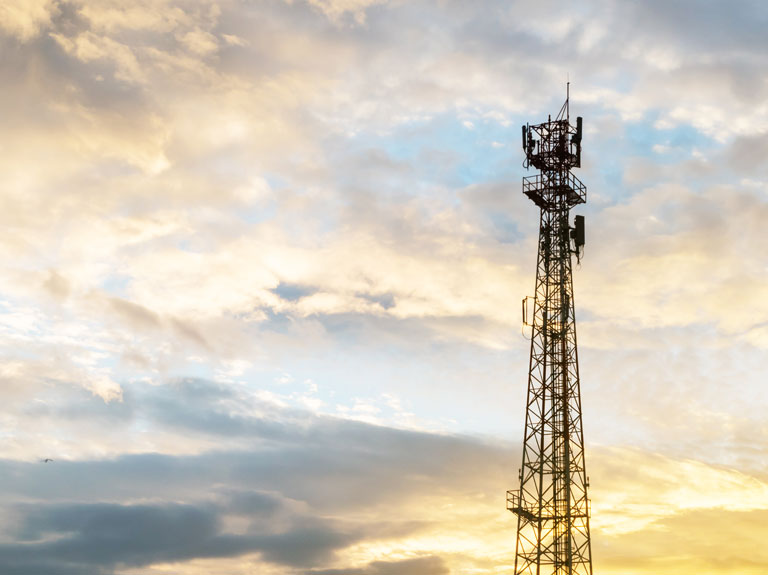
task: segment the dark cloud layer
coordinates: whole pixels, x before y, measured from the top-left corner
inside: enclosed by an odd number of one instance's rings
[[[509,484],[519,455],[506,447],[471,438],[396,429],[315,415],[253,400],[248,406],[249,416],[237,416],[238,425],[227,424],[226,401],[234,396],[230,386],[201,380],[181,380],[171,387],[133,386],[123,401],[130,404],[129,418],[151,424],[159,433],[172,429],[232,442],[242,441],[239,450],[212,449],[189,455],[141,454],[104,459],[26,463],[0,460],[0,505],[7,518],[0,550],[0,572],[24,575],[35,573],[113,575],[126,569],[198,559],[255,557],[261,564],[291,575],[447,575],[456,558],[479,565],[486,559],[447,550],[424,549],[421,556],[347,564],[340,560],[346,550],[361,544],[388,544],[444,529],[454,505],[477,508],[468,518],[450,519],[465,539],[475,539],[503,527],[511,541],[514,524],[503,511],[503,486]],[[600,502],[608,496],[629,504],[673,497],[681,474],[696,473],[702,493],[721,492],[723,484],[743,483],[745,504],[737,497],[729,506],[753,505],[749,498],[762,497],[759,483],[733,472],[722,472],[689,462],[681,470],[670,460],[636,451],[628,454],[615,450],[591,459],[596,498],[603,523],[620,511]],[[636,531],[621,535],[597,528],[601,541],[594,549],[609,564],[626,565],[625,538],[637,541]],[[663,518],[647,520],[642,514],[635,520],[652,525],[642,536],[687,525],[686,513],[672,504]],[[730,529],[740,532],[756,521],[754,514],[729,511],[724,512]],[[169,392],[184,400],[157,411],[158,399]],[[649,566],[645,551],[636,545],[635,563],[641,571]],[[691,511],[691,522],[701,522],[696,513],[709,517],[714,511]],[[692,548],[683,536],[678,546]],[[636,465],[644,474],[628,473]],[[423,514],[434,504],[435,514]],[[186,413],[181,421],[174,411]]]
[[[279,532],[269,532],[269,523],[252,525],[253,533],[242,535],[228,534],[221,531],[217,510],[211,506],[175,505],[171,504],[149,505],[86,504],[54,505],[42,504],[26,510],[17,508],[16,512],[24,515],[18,545],[5,544],[0,549],[0,569],[6,573],[23,566],[39,566],[43,564],[79,566],[96,571],[114,570],[119,566],[144,566],[159,562],[181,562],[194,558],[239,556],[248,553],[261,553],[265,561],[288,566],[309,566],[322,564],[333,558],[334,551],[364,537],[366,531],[357,529],[354,534],[335,528],[333,524],[310,518],[297,518],[297,524]],[[54,536],[53,541],[47,541],[46,536]]]
[[[212,483],[227,477],[234,482],[253,482],[320,507],[327,505],[334,509],[345,503],[357,504],[369,498],[371,489],[378,501],[396,496],[401,486],[424,476],[440,476],[447,486],[462,480],[465,468],[487,460],[497,448],[465,437],[433,434],[371,425],[360,422],[320,416],[241,396],[230,386],[199,379],[184,379],[167,386],[136,385],[128,388],[123,402],[108,404],[84,394],[72,404],[63,404],[56,415],[108,418],[113,410],[127,430],[136,422],[143,421],[159,432],[174,431],[184,435],[216,438],[222,442],[220,448],[201,455],[188,457],[156,454],[125,455],[112,460],[76,461],[56,460],[56,467],[8,461],[0,481],[31,494],[38,490],[37,497],[48,489],[106,495],[115,488],[129,494],[132,487],[138,487],[138,494],[154,485],[183,490],[185,484],[203,479]],[[305,490],[308,476],[318,480],[311,490]],[[225,448],[228,443],[238,445],[238,451]],[[72,414],[74,405],[81,408]],[[454,468],[451,461],[461,463]]]
[[[488,461],[495,449],[470,439],[399,430],[322,417],[269,405],[270,415],[232,418],[222,413],[216,403],[232,396],[230,388],[202,380],[185,380],[169,388],[143,389],[151,395],[134,404],[131,413],[141,418],[149,406],[157,429],[182,425],[187,430],[207,435],[249,438],[245,448],[236,452],[214,451],[192,456],[145,454],[100,461],[57,461],[47,464],[0,461],[0,484],[5,494],[5,509],[17,518],[17,527],[7,532],[14,541],[0,545],[0,573],[48,573],[113,573],[126,566],[145,566],[160,562],[183,562],[194,558],[235,557],[246,554],[259,554],[261,560],[288,568],[321,567],[335,559],[335,553],[358,541],[396,538],[424,529],[428,525],[405,517],[374,523],[335,519],[355,510],[400,503],[440,483],[439,491],[460,491],[468,469]],[[363,571],[338,571],[342,573],[448,573],[438,557],[395,563],[373,563]],[[235,534],[224,529],[225,517],[246,518],[247,531]],[[164,404],[160,397],[169,392],[185,400]],[[20,505],[11,502],[19,498],[37,501]],[[136,402],[134,394],[126,394],[126,403]],[[131,503],[149,498],[160,503]]]

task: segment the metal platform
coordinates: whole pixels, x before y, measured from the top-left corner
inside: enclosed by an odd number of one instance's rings
[[[586,186],[572,173],[568,172],[564,174],[557,174],[553,177],[542,173],[523,178],[523,193],[531,199],[540,208],[548,210],[561,206],[569,208],[582,203],[586,203]]]

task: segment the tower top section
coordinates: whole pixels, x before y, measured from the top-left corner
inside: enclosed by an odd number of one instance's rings
[[[547,122],[536,125],[522,125],[522,143],[526,156],[524,164],[526,168],[533,167],[543,171],[561,171],[581,167],[582,117],[577,117],[575,126],[571,125],[569,119],[569,99],[568,96],[557,116],[553,121],[550,115]]]
[[[531,166],[537,169],[539,174],[523,178],[523,192],[543,210],[567,210],[578,204],[586,202],[586,187],[571,173],[571,169],[581,167],[582,117],[577,117],[575,126],[570,124],[569,115],[569,99],[568,96],[554,121],[550,116],[546,122],[536,125],[522,125],[522,143],[525,154],[524,166],[527,170]]]

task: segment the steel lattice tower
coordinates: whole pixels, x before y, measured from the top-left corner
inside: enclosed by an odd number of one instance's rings
[[[522,465],[519,473],[520,489],[507,492],[507,508],[516,514],[518,521],[514,575],[592,575],[589,517],[588,482],[585,467],[580,388],[572,279],[572,254],[580,255],[584,240],[584,217],[576,215],[574,228],[569,225],[570,208],[586,201],[586,188],[570,171],[581,164],[582,118],[577,118],[576,126],[570,125],[568,98],[556,118],[535,126],[523,126],[523,146],[526,156],[525,167],[534,166],[540,173],[523,179],[523,191],[540,209],[540,217],[536,285],[532,319],[528,318],[528,298],[523,299],[523,322],[532,329]]]

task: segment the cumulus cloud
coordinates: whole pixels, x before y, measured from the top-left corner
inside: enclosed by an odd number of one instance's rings
[[[596,261],[585,264],[590,289],[582,300],[591,313],[640,326],[679,326],[717,322],[727,333],[744,334],[768,312],[762,305],[758,286],[764,283],[763,270],[757,261],[764,240],[759,232],[768,204],[760,195],[732,186],[711,187],[701,192],[676,184],[648,188],[635,195],[627,202],[603,210],[594,228],[591,255]],[[608,237],[616,239],[611,247]]]
[[[100,207],[68,232],[70,258],[89,265],[93,278],[83,278],[82,264],[60,273],[102,283],[110,260],[136,241],[147,241],[154,249],[123,259],[133,302],[155,313],[161,302],[172,316],[247,315],[259,308],[300,317],[346,313],[392,315],[396,317],[481,317],[487,322],[486,335],[458,334],[497,348],[507,345],[489,332],[495,320],[511,326],[518,319],[506,299],[529,274],[501,257],[502,246],[488,238],[487,219],[473,220],[472,194],[466,194],[456,211],[451,186],[439,186],[429,194],[383,203],[364,186],[407,188],[419,175],[417,158],[399,160],[375,148],[362,156],[325,157],[314,170],[315,188],[297,189],[310,175],[292,174],[292,184],[266,194],[256,209],[277,211],[257,228],[225,213],[214,217],[203,207],[192,212],[175,206],[161,214],[150,202],[165,204],[182,188],[191,199],[199,188],[205,205],[211,205],[213,190],[221,194],[214,204],[236,209],[233,201],[248,185],[236,180],[228,191],[214,181],[222,175],[213,162],[205,179],[206,191],[180,171],[200,154],[232,149],[233,143],[260,147],[262,138],[288,151],[298,139],[311,142],[314,134],[354,112],[321,96],[309,97],[298,87],[315,84],[320,79],[299,68],[299,58],[287,55],[297,72],[286,78],[282,52],[274,55],[282,70],[256,82],[242,70],[216,71],[204,62],[208,49],[184,55],[172,49],[152,52],[123,40],[122,30],[128,29],[176,40],[203,32],[210,37],[220,23],[234,26],[228,12],[209,6],[192,11],[178,11],[171,2],[141,11],[109,4],[101,6],[74,5],[74,11],[90,29],[52,33],[63,53],[88,65],[106,59],[114,65],[112,82],[144,82],[143,75],[164,75],[158,88],[133,98],[134,117],[123,119],[87,104],[95,85],[83,84],[62,104],[62,112],[78,120],[66,131],[80,134],[66,146],[86,151],[85,160],[101,162],[117,159],[144,171],[148,177],[112,178],[105,199],[96,199]],[[603,258],[599,267],[625,269],[624,277],[649,276],[650,270],[679,268],[680,259],[703,270],[716,267],[706,240],[714,233],[701,222],[691,225],[690,239],[679,228],[669,242],[668,254],[630,263]],[[619,290],[623,303],[640,299],[651,303],[644,321],[685,323],[719,313],[716,302],[700,311],[690,308],[688,293],[659,306],[657,296],[630,290]],[[350,87],[349,98],[357,103],[374,96],[383,104],[413,108],[433,103],[373,79]],[[107,227],[92,220],[99,210],[120,209],[134,191],[145,213]],[[624,213],[657,212],[680,200],[681,193],[660,187],[653,204],[634,198]],[[460,37],[481,26],[494,30],[510,21],[490,22],[490,12],[463,13],[455,34]],[[281,282],[311,286],[312,295],[287,303],[270,293]],[[563,20],[561,36],[539,40],[556,45],[581,32],[586,15],[573,13]],[[426,76],[444,81],[459,77],[460,54],[449,51],[450,56]],[[191,83],[200,84],[200,78],[187,76],[185,58],[197,60],[207,77],[204,90],[191,97],[182,90]],[[512,101],[484,102],[477,113],[517,114],[516,102],[524,101],[521,94]],[[353,70],[357,60],[350,50],[357,38],[352,31],[342,31],[336,46]],[[492,34],[467,52],[484,60],[499,38]],[[619,235],[619,207],[598,215],[614,236]],[[645,288],[663,294],[686,270],[681,270]],[[332,48],[321,34],[303,36],[311,52]],[[288,26],[284,12],[277,9],[267,15],[270,30]],[[369,24],[387,39],[398,35],[380,18]],[[296,237],[295,221],[315,218],[319,220]],[[306,128],[293,117],[302,104],[310,113]],[[361,7],[329,3],[326,9],[341,13]],[[346,76],[338,70],[327,81],[347,87]],[[482,92],[493,97],[509,90],[483,85]],[[445,20],[458,8],[448,4],[436,14]],[[340,219],[345,226],[328,234],[326,222]],[[377,35],[361,48],[373,51],[383,40]],[[686,192],[690,205],[704,204],[694,192]],[[392,66],[393,60],[382,56],[373,66]],[[394,70],[381,68],[374,74],[396,78]],[[611,314],[636,321],[620,309],[609,308]],[[166,95],[176,99],[173,111],[163,102]],[[187,246],[198,244],[201,231],[208,240],[191,251]],[[256,114],[245,109],[246,100],[261,110]],[[713,191],[712,204],[729,195]],[[390,10],[408,15],[407,7],[395,5]],[[590,98],[588,86],[586,99],[605,104],[605,97]],[[140,188],[159,191],[154,200]],[[642,99],[641,115],[653,105]],[[289,14],[301,10],[299,4],[286,7]],[[377,85],[386,92],[366,94]],[[470,98],[464,81],[461,98]],[[522,203],[504,208],[530,209]],[[347,173],[341,182],[330,174]],[[538,12],[532,12],[529,21],[535,24]],[[718,303],[729,294],[713,295]],[[388,121],[399,113],[386,111]],[[133,133],[137,118],[142,129]],[[640,238],[629,234],[627,244]],[[444,203],[433,198],[444,193]],[[594,238],[605,246],[602,234]],[[318,150],[307,150],[310,159]],[[50,239],[39,237],[40,246]]]
[[[0,7],[0,27],[7,33],[17,38],[23,42],[28,41],[39,35],[44,28],[51,24],[51,18],[58,12],[56,2],[52,0],[9,0]]]
[[[334,22],[338,22],[344,15],[349,14],[353,17],[355,22],[359,24],[365,24],[366,8],[380,4],[386,4],[388,0],[308,0],[309,4],[319,9]]]

